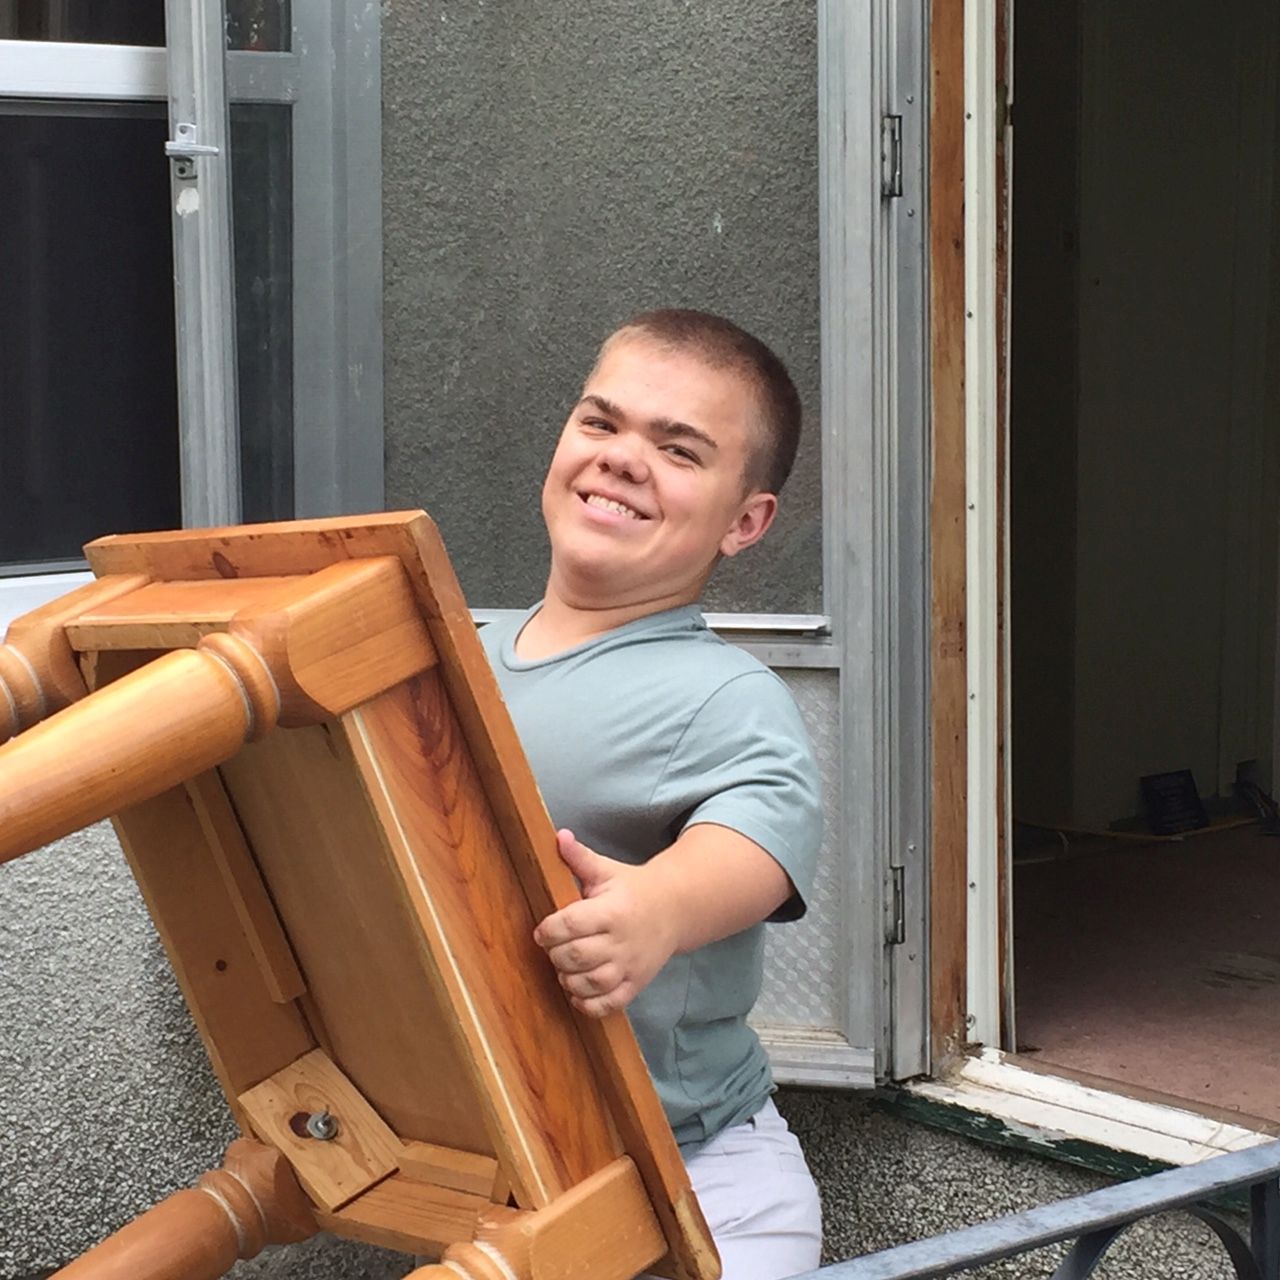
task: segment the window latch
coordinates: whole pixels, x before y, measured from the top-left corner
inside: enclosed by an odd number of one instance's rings
[[[184,122],[176,125],[176,138],[165,142],[165,153],[174,163],[175,176],[181,179],[188,179],[195,176],[195,161],[202,156],[216,156],[221,153],[217,146],[199,143],[196,124]]]

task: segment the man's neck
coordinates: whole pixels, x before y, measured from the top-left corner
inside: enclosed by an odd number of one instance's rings
[[[556,655],[641,618],[696,602],[685,594],[628,602],[594,604],[569,597],[552,580],[548,585],[542,606],[521,631],[514,644],[517,656],[526,660],[536,660]]]

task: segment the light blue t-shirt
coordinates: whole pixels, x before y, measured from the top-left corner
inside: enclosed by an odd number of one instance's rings
[[[811,886],[822,827],[818,772],[802,721],[788,689],[769,669],[709,631],[697,605],[652,614],[551,658],[528,661],[516,657],[513,642],[534,611],[485,626],[480,634],[553,822],[601,854],[638,865],[672,844],[687,826],[707,821],[736,830],[767,850],[787,872],[797,891],[773,918],[798,919]],[[670,961],[627,1010],[678,1143],[687,1150],[755,1113],[773,1089],[767,1057],[746,1020],[761,988],[764,928],[758,925]]]

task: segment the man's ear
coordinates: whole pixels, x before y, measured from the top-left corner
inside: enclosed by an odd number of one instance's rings
[[[777,513],[778,500],[775,494],[754,493],[743,502],[732,525],[719,545],[721,555],[731,557],[760,540],[771,525]]]

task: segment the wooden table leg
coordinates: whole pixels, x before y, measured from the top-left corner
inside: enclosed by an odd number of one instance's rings
[[[284,1158],[275,1149],[245,1138],[230,1145],[222,1168],[202,1175],[195,1188],[176,1192],[57,1273],[53,1280],[219,1280],[238,1260],[255,1256],[266,1244],[287,1243],[309,1238],[317,1229],[311,1205]]]
[[[496,1209],[478,1230],[474,1241],[450,1246],[443,1255],[445,1265],[435,1264],[413,1271],[407,1280],[526,1280],[630,1280],[664,1257],[667,1245],[642,1182],[630,1157],[622,1157],[538,1211],[521,1213]]]

